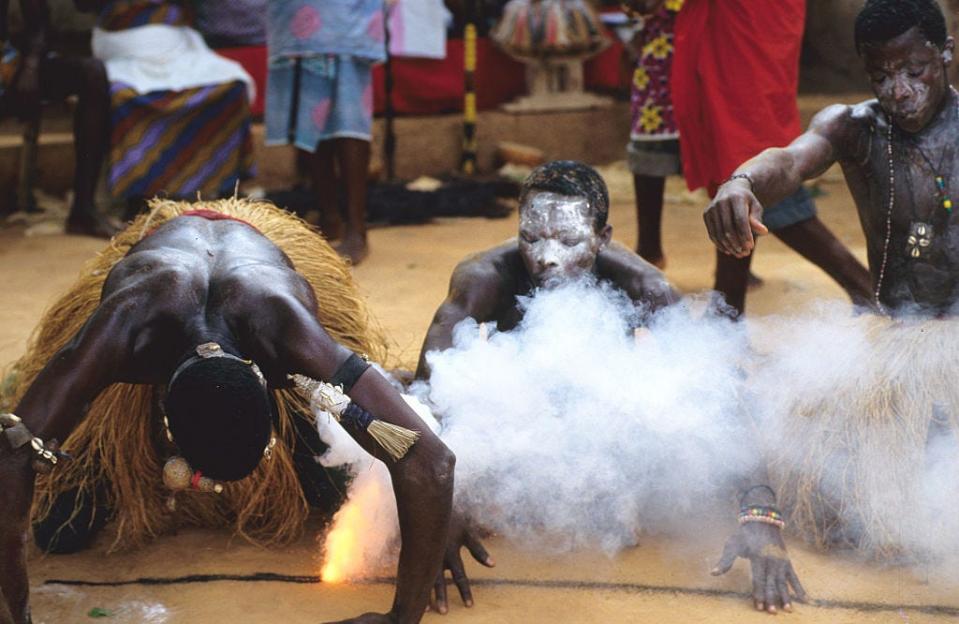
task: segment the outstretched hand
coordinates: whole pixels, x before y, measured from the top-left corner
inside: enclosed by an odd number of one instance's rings
[[[465,546],[476,561],[487,567],[494,567],[495,563],[482,544],[479,537],[479,532],[463,514],[454,511],[450,526],[450,532],[442,568],[434,586],[435,599],[430,603],[430,608],[441,614],[448,613],[447,585],[445,573],[448,569],[466,607],[472,607],[474,603],[469,581],[465,571],[464,563],[461,554],[461,549]]]
[[[730,570],[737,558],[741,557],[749,560],[752,568],[753,594],[754,605],[757,610],[775,614],[779,608],[789,613],[792,609],[792,597],[790,591],[790,586],[796,601],[806,602],[806,594],[790,561],[778,527],[761,523],[746,523],[727,541],[721,559],[711,573],[715,576],[724,574]]]
[[[754,234],[767,234],[768,230],[761,220],[763,207],[750,188],[748,180],[736,179],[722,185],[716,196],[704,213],[704,219],[710,239],[722,253],[741,258],[749,256],[755,246]]]

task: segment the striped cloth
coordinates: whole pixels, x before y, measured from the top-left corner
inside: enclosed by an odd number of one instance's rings
[[[209,197],[232,193],[237,182],[252,169],[253,148],[250,130],[250,118],[246,87],[242,82],[235,81],[179,91],[156,91],[142,95],[121,83],[111,84],[111,115],[112,127],[110,165],[108,180],[113,195],[119,197],[150,197],[161,194],[171,197],[193,197],[199,192]]]
[[[193,14],[178,3],[162,0],[113,0],[101,10],[92,46],[97,57],[104,61],[111,83],[111,141],[107,179],[111,194],[119,199],[159,196],[194,199],[197,193],[213,197],[232,193],[238,181],[252,174],[253,147],[251,138],[249,77],[233,63],[214,54],[189,25]]]

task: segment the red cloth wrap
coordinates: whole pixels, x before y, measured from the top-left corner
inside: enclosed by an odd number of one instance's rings
[[[675,52],[671,81],[675,116],[679,127],[684,176],[690,191],[705,186],[712,197],[719,185],[742,163],[767,148],[787,145],[801,133],[797,99],[800,53],[805,17],[805,0],[687,0],[677,19],[675,27]]]
[[[257,231],[259,231],[255,226],[244,220],[219,212],[207,209],[195,209],[183,213],[179,216],[194,216],[213,221],[222,220],[228,220],[242,223],[252,228]]]
[[[191,479],[191,489],[195,490],[199,490],[199,483],[202,477],[202,471],[196,471],[193,475]]]
[[[194,209],[183,213],[177,217],[192,216],[200,217],[211,221],[226,220],[235,221],[244,224],[258,232],[260,232],[255,226],[244,220],[219,212],[207,209]],[[145,239],[153,235],[163,225],[152,228],[143,238]]]

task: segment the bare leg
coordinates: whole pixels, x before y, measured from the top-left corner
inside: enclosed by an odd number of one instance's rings
[[[78,95],[78,101],[74,121],[74,133],[75,151],[74,200],[67,222],[67,232],[102,237],[110,237],[118,230],[117,226],[97,213],[94,199],[97,181],[104,162],[110,133],[109,110],[109,84],[104,66],[100,61],[92,58],[78,59],[65,59],[55,58],[45,62],[41,73],[44,95],[51,99],[63,99],[70,95]]]
[[[738,259],[723,253],[717,250],[716,272],[714,289],[725,296],[726,303],[735,310],[734,318],[737,318],[743,314],[745,307],[745,299],[749,279],[752,254],[745,258]]]
[[[346,229],[342,241],[338,247],[338,252],[351,260],[354,265],[359,264],[369,253],[366,232],[366,208],[367,186],[370,157],[370,141],[358,139],[342,138],[335,141],[341,181],[346,190],[347,208]]]
[[[661,224],[665,178],[640,175],[633,175],[636,202],[638,234],[637,253],[646,260],[661,269],[665,268],[666,263],[662,247],[661,230]]]
[[[308,156],[310,163],[309,167],[313,189],[316,200],[316,208],[305,215],[306,220],[314,225],[318,225],[326,238],[333,240],[341,237],[343,226],[338,202],[339,185],[337,181],[335,155],[335,140],[319,141],[315,152]]]
[[[784,243],[824,271],[842,287],[856,305],[870,306],[872,301],[872,280],[869,272],[817,217],[794,224],[773,232]]]

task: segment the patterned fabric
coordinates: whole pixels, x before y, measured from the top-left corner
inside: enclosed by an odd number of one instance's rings
[[[270,64],[267,91],[266,126],[266,144],[271,145],[293,144],[306,151],[313,152],[320,141],[341,137],[371,140],[373,107],[372,62],[345,55],[324,55],[295,59],[274,59]]]
[[[269,55],[271,60],[282,58],[322,54],[348,55],[370,61],[381,61],[385,59],[384,5],[382,0],[269,0],[267,27]]]
[[[111,84],[111,146],[108,182],[114,197],[150,197],[161,194],[171,197],[194,198],[198,192],[209,197],[233,193],[234,185],[252,169],[252,146],[249,110],[246,87],[242,82],[234,81],[179,91],[159,91],[141,94],[121,83]]]
[[[111,82],[111,140],[107,179],[112,196],[119,198],[163,196],[175,198],[195,198],[198,192],[213,197],[232,193],[238,180],[249,176],[252,168],[252,143],[247,83],[237,77],[249,78],[244,72],[210,51],[190,25],[193,15],[182,3],[165,0],[113,0],[102,9],[93,42],[94,53],[105,63]],[[170,26],[166,29],[150,28],[159,25]]]
[[[3,42],[0,46],[0,98],[6,91],[11,84],[19,67],[20,59],[20,55],[17,49],[12,46],[9,42]]]
[[[163,24],[173,26],[187,26],[192,23],[193,17],[190,9],[180,4],[163,0],[114,0],[103,7],[98,17],[97,25],[104,30],[113,31],[118,31],[151,24]]]
[[[659,11],[646,19],[643,29],[638,33],[636,41],[638,54],[637,65],[634,70],[631,87],[631,139],[639,141],[673,139],[679,136],[674,116],[670,85],[670,77],[673,55],[673,32],[676,16],[682,7],[684,0],[668,0]]]

